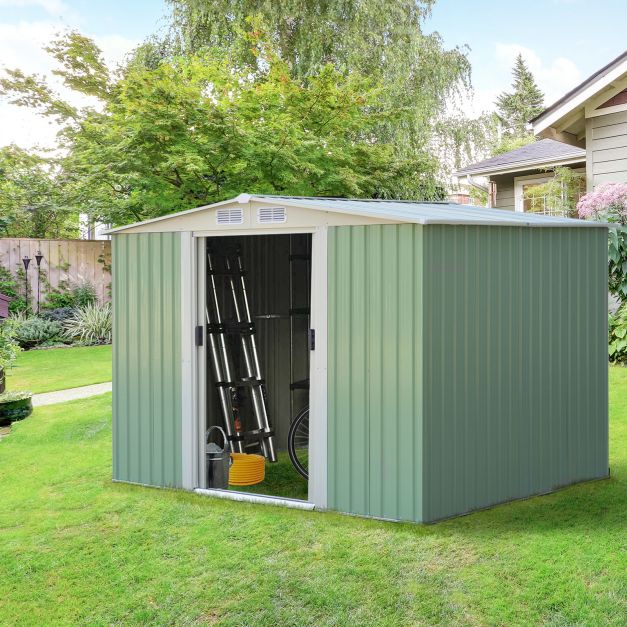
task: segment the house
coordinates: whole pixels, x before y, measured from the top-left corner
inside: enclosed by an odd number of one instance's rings
[[[181,488],[216,497],[269,502],[387,519],[429,522],[496,504],[547,492],[575,482],[608,476],[607,224],[445,203],[296,197],[241,194],[236,198],[113,230],[113,476],[116,481]],[[244,489],[218,490],[208,484],[204,436],[212,425],[223,425],[234,452],[262,450],[264,444],[282,467],[281,486],[302,478],[288,465],[289,433],[302,408],[308,407],[308,438],[301,443],[308,460],[308,483],[300,500],[281,498],[285,492],[247,493]],[[262,401],[270,422],[259,425],[257,404]],[[279,466],[267,463],[267,475]],[[263,401],[255,392],[263,384]]]
[[[604,182],[627,182],[627,50],[547,108],[530,122],[537,142],[468,166],[456,172],[455,176],[460,183],[473,183],[477,177],[487,178],[491,186],[490,206],[511,211],[537,211],[550,214],[551,209],[525,196],[533,187],[547,182],[553,175],[552,171],[557,165],[573,168],[582,173],[581,195]]]

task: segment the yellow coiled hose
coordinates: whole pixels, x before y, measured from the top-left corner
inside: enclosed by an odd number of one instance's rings
[[[244,486],[257,484],[263,481],[265,477],[265,459],[263,456],[254,454],[231,453],[232,464],[229,471],[229,485],[236,486]]]

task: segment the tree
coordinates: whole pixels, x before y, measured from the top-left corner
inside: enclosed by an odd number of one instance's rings
[[[37,107],[42,114],[55,116],[64,125],[60,138],[66,154],[59,160],[66,197],[95,219],[119,225],[221,200],[243,191],[302,195],[438,197],[441,192],[434,184],[435,163],[430,159],[400,155],[393,145],[377,136],[373,130],[383,124],[394,125],[394,112],[378,106],[382,86],[356,72],[346,75],[327,63],[303,81],[293,78],[287,63],[277,55],[259,30],[246,39],[257,60],[257,69],[239,66],[227,51],[211,49],[163,61],[153,68],[135,62],[113,77],[102,66],[100,53],[94,43],[74,32],[55,42],[49,49],[63,66],[59,73],[70,88],[99,97],[102,107],[77,109],[60,100],[42,81],[13,70],[0,86],[13,102]]]
[[[65,204],[62,198],[60,181],[55,172],[54,160],[49,160],[12,145],[0,148],[0,233],[6,237],[59,238],[75,237],[78,233],[78,212]]]
[[[526,64],[521,54],[518,54],[513,69],[512,93],[504,92],[499,95],[496,102],[497,110],[506,134],[522,137],[527,135],[526,124],[544,109],[544,95],[537,85],[533,76]]]
[[[395,111],[394,119],[384,119],[374,131],[380,140],[393,142],[399,152],[413,154],[424,149],[433,135],[433,123],[442,115],[453,96],[469,84],[470,66],[465,48],[445,49],[438,33],[424,34],[423,24],[435,0],[326,0],[322,2],[255,0],[168,0],[172,10],[171,26],[165,41],[153,43],[150,57],[154,63],[164,55],[194,52],[211,47],[229,50],[237,65],[257,69],[257,58],[240,33],[250,29],[250,23],[262,24],[280,59],[286,63],[292,76],[299,82],[305,82],[327,64],[346,75],[356,72],[381,83],[383,88],[376,107]]]

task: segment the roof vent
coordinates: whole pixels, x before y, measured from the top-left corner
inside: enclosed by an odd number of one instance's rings
[[[239,225],[243,224],[243,208],[236,207],[234,208],[221,208],[216,211],[216,224],[221,225]]]
[[[286,211],[284,207],[263,207],[258,209],[258,221],[260,224],[281,223],[286,223]]]

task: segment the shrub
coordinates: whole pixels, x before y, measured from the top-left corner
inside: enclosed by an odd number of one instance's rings
[[[623,304],[615,313],[609,315],[609,353],[610,361],[620,363],[627,363],[627,304]]]
[[[600,185],[593,191],[583,196],[577,206],[580,218],[590,218],[620,225],[616,228],[609,229],[609,291],[623,301],[627,300],[627,183],[606,183]]]
[[[50,310],[65,308],[74,308],[74,298],[71,292],[67,291],[52,291],[47,294],[45,303],[42,306],[43,309]]]
[[[10,323],[5,322],[0,324],[0,369],[6,369],[12,365],[15,360],[20,349],[15,339],[15,333]]]
[[[72,288],[73,305],[76,307],[85,307],[88,305],[96,303],[98,299],[95,287],[90,281],[84,281]]]
[[[98,301],[96,290],[93,284],[86,280],[69,288],[66,281],[58,287],[47,294],[45,302],[42,307],[47,310],[83,307]]]
[[[35,316],[28,317],[22,314],[18,314],[9,319],[9,325],[12,327],[15,339],[21,347],[26,349],[33,348],[37,346],[48,345],[63,341],[63,327],[59,322],[48,320]]]
[[[67,338],[81,343],[87,345],[106,344],[111,343],[112,335],[112,312],[110,304],[100,305],[93,303],[77,309],[72,317],[69,318],[64,324],[65,334]]]
[[[75,313],[75,307],[59,307],[61,308],[52,309],[45,311],[41,314],[41,317],[47,320],[56,321],[62,323],[62,324],[68,319]]]
[[[21,392],[9,392],[0,394],[0,425],[5,425],[15,421],[24,419],[32,413],[32,392],[19,391]]]
[[[26,309],[26,300],[20,293],[20,289],[16,277],[6,268],[0,265],[0,293],[12,298],[9,307],[10,312],[15,313],[23,311]]]

